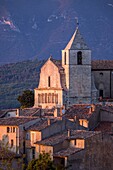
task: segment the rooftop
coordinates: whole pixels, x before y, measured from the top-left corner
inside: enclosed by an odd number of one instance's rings
[[[100,132],[91,131],[79,130],[71,130],[70,133],[70,137],[68,137],[68,135],[67,131],[66,131],[62,133],[57,134],[41,141],[37,141],[36,144],[42,145],[53,146],[59,143],[64,142],[62,141],[69,139],[67,140],[74,139],[78,139],[76,138],[81,139],[79,138],[83,139],[87,139],[86,138],[102,133]]]
[[[57,134],[48,138],[45,139],[41,141],[37,141],[36,144],[44,145],[53,146],[64,141],[66,138],[67,140],[67,132],[65,132],[63,133]]]
[[[51,119],[49,119],[49,120],[45,118],[41,118],[38,122],[28,128],[27,130],[36,131],[40,131],[44,129],[48,126],[48,121],[50,121],[50,124],[55,123],[58,119],[57,118]]]
[[[76,133],[73,134],[73,131],[71,136],[70,137],[70,138],[67,139],[84,139],[97,135],[101,133],[101,132],[92,131],[80,130],[76,130]]]
[[[26,123],[30,121],[36,120],[38,118],[36,117],[10,117],[8,118],[1,118],[0,121],[0,126],[6,126],[4,125],[14,126],[18,126]]]
[[[110,70],[108,69],[113,70],[113,60],[93,60],[91,64],[92,64],[92,69],[94,70],[98,69],[96,70]]]
[[[85,42],[78,28],[77,28],[74,33],[72,37],[66,47],[65,50],[71,50],[69,49],[74,50],[83,50],[81,49],[85,50],[89,50],[89,48]]]
[[[55,153],[54,154],[53,156],[58,157],[63,157],[71,155],[84,149],[79,148],[71,147],[70,147],[68,148]]]
[[[74,120],[75,116],[78,116],[78,118],[85,119],[89,119],[92,114],[91,109],[92,106],[89,104],[77,104],[72,106],[68,109],[67,109],[64,116],[69,119],[72,119],[73,118]]]
[[[112,128],[113,130],[112,126],[113,128],[113,122],[108,122],[102,121],[102,123],[101,121],[95,129],[94,128],[95,131],[108,132],[113,132]]]
[[[40,108],[26,108],[21,110],[21,115],[24,116],[35,116],[40,115]]]

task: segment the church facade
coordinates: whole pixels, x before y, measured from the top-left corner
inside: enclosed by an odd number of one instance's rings
[[[104,97],[113,98],[113,61],[98,61],[92,61],[91,58],[91,51],[89,47],[88,47],[79,30],[78,27],[77,27],[72,37],[68,43],[64,50],[62,50],[62,60],[56,60],[51,57],[47,60],[43,66],[42,66],[40,74],[40,79],[39,83],[38,88],[35,89],[35,102],[34,107],[38,107],[40,106],[43,108],[61,107],[65,105],[65,107],[68,107],[74,104],[85,103],[96,103],[99,96]],[[108,78],[108,83],[106,81],[104,77]],[[106,62],[108,63],[106,69]],[[106,86],[104,85],[109,84]]]

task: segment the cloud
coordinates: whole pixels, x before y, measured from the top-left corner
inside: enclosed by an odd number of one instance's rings
[[[113,4],[109,4],[107,5],[113,7]]]

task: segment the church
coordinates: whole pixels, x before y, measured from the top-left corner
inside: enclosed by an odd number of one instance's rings
[[[67,43],[66,47],[62,51],[62,60],[56,60],[54,59],[50,56],[48,59],[44,64],[41,69],[40,74],[40,79],[38,87],[34,89],[35,93],[35,98],[34,107],[38,107],[40,106],[43,108],[61,107],[63,106],[68,107],[74,104],[84,104],[97,103],[100,96],[102,99],[109,100],[107,99],[112,100],[113,98],[113,59],[112,61],[108,60],[92,60],[91,57],[91,49],[89,48],[80,32],[78,27],[77,27],[69,42]]]

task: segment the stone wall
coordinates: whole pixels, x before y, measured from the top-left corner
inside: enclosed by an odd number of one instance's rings
[[[113,112],[111,112],[100,109],[100,120],[103,121],[107,121],[112,122],[113,120]]]
[[[108,70],[109,71],[104,71],[98,70],[100,71],[93,71],[95,83],[97,89],[99,90],[103,90],[103,97],[107,97],[110,98],[110,71]],[[113,80],[112,81],[113,83]]]

